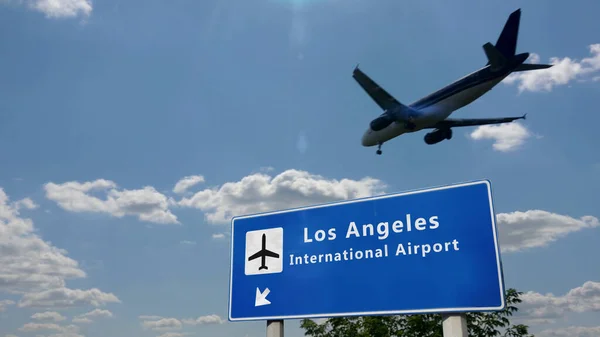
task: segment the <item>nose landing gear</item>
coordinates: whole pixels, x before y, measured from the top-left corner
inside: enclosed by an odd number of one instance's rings
[[[378,146],[378,150],[376,152],[377,155],[381,155],[382,154],[381,147],[383,143],[379,143]]]

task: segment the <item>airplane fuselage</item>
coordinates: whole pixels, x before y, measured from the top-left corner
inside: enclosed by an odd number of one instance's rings
[[[369,127],[364,133],[361,140],[362,145],[366,147],[378,146],[377,155],[382,154],[381,147],[383,143],[403,134],[416,132],[425,129],[434,129],[424,136],[425,143],[431,145],[452,138],[452,128],[468,126],[477,126],[495,124],[509,123],[519,119],[524,119],[525,115],[518,117],[490,118],[448,118],[452,113],[468,105],[492,89],[513,72],[517,72],[547,69],[553,66],[548,64],[535,64],[525,63],[530,54],[526,52],[517,54],[516,49],[521,13],[521,9],[517,9],[510,14],[494,46],[491,42],[486,42],[482,47],[488,61],[485,66],[459,79],[435,92],[408,105],[403,104],[394,97],[356,66],[353,72],[353,77],[362,88],[384,112],[369,123]]]
[[[503,71],[493,72],[488,65],[482,68],[465,76],[437,91],[409,105],[409,108],[413,109],[416,114],[414,121],[415,127],[408,130],[403,122],[395,122],[380,130],[376,131],[369,127],[365,132],[362,138],[362,145],[367,147],[371,146],[375,146],[406,133],[415,132],[419,131],[445,119],[455,111],[471,103],[489,91],[511,73],[508,71]]]

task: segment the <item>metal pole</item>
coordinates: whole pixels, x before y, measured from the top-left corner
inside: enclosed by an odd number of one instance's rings
[[[442,315],[443,325],[443,337],[468,337],[468,333],[466,315],[464,314],[450,314],[448,315]]]
[[[269,337],[284,337],[284,321],[282,320],[267,320],[267,327],[266,336]]]

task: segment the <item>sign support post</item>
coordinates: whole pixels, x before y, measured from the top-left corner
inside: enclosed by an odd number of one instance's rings
[[[284,337],[284,321],[282,320],[267,320],[267,322],[266,337]]]
[[[468,337],[467,320],[465,314],[442,314],[443,336],[446,337]]]

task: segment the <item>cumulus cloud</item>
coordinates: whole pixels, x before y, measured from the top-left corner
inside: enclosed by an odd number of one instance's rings
[[[7,306],[16,304],[15,303],[15,302],[11,300],[0,300],[0,312],[4,312],[5,311]]]
[[[25,198],[15,202],[15,208],[18,209],[24,208],[30,210],[35,209],[39,207],[32,199],[28,198]]]
[[[0,4],[4,3],[18,5],[24,4],[31,9],[45,14],[47,18],[71,18],[79,16],[88,17],[91,15],[93,9],[91,0],[5,0],[0,2]]]
[[[113,313],[108,310],[102,309],[96,309],[91,311],[84,314],[78,315],[71,320],[75,323],[92,323],[94,318],[109,318],[113,317]]]
[[[369,196],[382,193],[386,186],[379,180],[367,177],[360,180],[344,179],[340,180],[330,179],[303,171],[291,169],[285,171],[274,177],[263,173],[255,173],[245,177],[236,182],[228,182],[219,187],[201,190],[188,198],[184,198],[179,202],[179,206],[197,208],[204,212],[207,222],[219,224],[227,223],[233,216],[266,211],[281,209]]]
[[[476,128],[470,135],[471,139],[476,140],[482,140],[489,139],[494,140],[493,148],[498,151],[505,152],[516,150],[524,144],[525,140],[531,136],[531,132],[524,126],[517,122],[510,123],[493,125],[482,125]]]
[[[216,240],[220,240],[225,238],[225,234],[221,233],[215,233],[217,234],[212,234],[212,238]]]
[[[519,304],[519,310],[517,313],[517,319],[526,321],[531,324],[550,323],[554,323],[559,319],[563,318],[569,313],[581,313],[585,312],[600,311],[600,282],[587,281],[581,286],[570,290],[565,295],[559,296],[550,293],[544,294],[531,291],[522,294],[521,298],[523,302]]]
[[[78,333],[70,332],[60,332],[62,333],[53,334],[46,336],[49,337],[85,337],[85,336]],[[35,337],[45,337],[40,335],[39,335]]]
[[[571,233],[585,229],[599,227],[600,223],[598,218],[591,216],[584,216],[578,219],[568,216],[549,212],[541,210],[529,210],[524,212],[518,211],[507,213],[501,213],[497,214],[499,241],[501,246],[502,252],[515,252],[537,247],[543,247]]]
[[[86,290],[63,288],[56,288],[34,293],[28,293],[24,295],[19,303],[19,307],[55,308],[68,308],[82,306],[94,306],[96,307],[105,305],[109,303],[120,303],[120,301],[114,294],[103,292],[96,288]]]
[[[226,322],[221,317],[215,314],[194,318],[183,319],[160,317],[162,316],[152,316],[144,315],[139,317],[142,321],[142,325],[145,329],[149,329],[157,331],[166,330],[182,330],[183,324],[192,325],[221,324]],[[168,333],[163,334],[163,336],[181,336],[176,332],[170,332],[172,335]]]
[[[578,61],[567,57],[562,58],[554,57],[550,58],[549,64],[553,64],[553,67],[547,69],[524,72],[513,73],[503,80],[505,84],[518,84],[519,94],[525,91],[538,92],[544,91],[549,93],[554,87],[567,84],[576,79],[585,79],[589,78],[595,80],[597,74],[600,69],[600,44],[592,44],[588,46],[591,56]],[[539,55],[532,53],[529,62],[537,64],[541,61]]]
[[[129,190],[123,189],[119,190],[116,183],[102,178],[94,181],[81,183],[74,181],[58,184],[52,182],[45,184],[46,197],[55,202],[63,209],[73,212],[96,212],[109,214],[118,218],[128,215],[136,216],[141,220],[161,224],[179,224],[177,217],[169,211],[169,206],[175,203],[172,199],[168,198],[151,186],[147,186],[141,189]],[[100,199],[91,193],[106,193],[106,199]]]
[[[38,236],[30,219],[21,217],[19,205],[25,205],[29,203],[20,201],[12,202],[0,186],[0,291],[19,294],[40,291],[55,288],[65,287],[65,279],[82,278],[86,276],[85,272],[79,268],[78,263],[67,256],[67,252],[44,241]]]
[[[196,185],[205,181],[204,177],[200,175],[194,175],[192,176],[187,176],[183,178],[177,182],[173,189],[173,192],[179,194],[185,193],[188,189]]]
[[[189,335],[189,333],[175,332],[167,332],[157,336],[160,337],[181,337]]]
[[[21,331],[26,332],[30,332],[44,330],[56,331],[62,334],[75,334],[79,332],[79,327],[74,325],[62,326],[55,323],[27,323],[18,329]]]
[[[159,331],[162,330],[177,330],[182,328],[183,324],[179,319],[173,318],[165,318],[158,316],[139,316],[143,320],[142,324],[143,328],[148,329]]]
[[[224,321],[219,315],[213,314],[211,315],[201,316],[197,318],[193,319],[185,319],[184,318],[183,323],[190,325],[196,325],[215,324],[221,324],[225,323],[225,319]]]
[[[593,327],[577,326],[569,326],[569,327],[554,329],[550,329],[539,332],[541,333],[536,333],[536,336],[541,337],[596,337],[600,336],[600,326]]]
[[[37,313],[31,316],[32,319],[39,320],[49,320],[53,321],[58,322],[66,320],[66,317],[57,312],[53,311],[47,311],[45,312]]]

